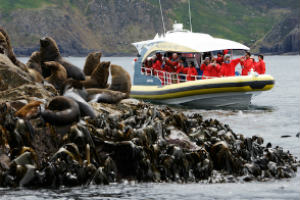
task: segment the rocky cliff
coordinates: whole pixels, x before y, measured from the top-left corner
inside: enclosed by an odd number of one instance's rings
[[[158,0],[68,0],[64,1],[54,0],[18,0],[12,1],[0,0],[0,25],[4,27],[11,36],[17,55],[28,55],[39,47],[39,38],[45,36],[51,36],[56,39],[60,48],[65,55],[86,55],[88,51],[101,50],[106,55],[135,55],[135,49],[130,44],[136,41],[153,38],[156,33],[161,33],[162,29]],[[225,1],[221,0],[201,1],[191,0],[193,27],[193,31],[209,33],[214,36],[235,40],[254,47],[257,51],[277,53],[299,52],[299,16],[297,22],[297,14],[300,8],[298,0],[277,1],[273,0],[266,0],[262,2],[257,0],[252,1],[248,0],[241,1],[235,0]],[[182,22],[186,28],[189,27],[187,0],[174,1],[170,0],[161,0],[167,29],[171,27],[174,21]]]

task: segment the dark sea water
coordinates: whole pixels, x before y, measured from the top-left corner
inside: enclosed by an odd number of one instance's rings
[[[295,136],[300,130],[300,56],[267,56],[265,59],[267,67],[267,73],[275,77],[276,82],[274,87],[271,91],[265,92],[255,98],[249,108],[245,110],[203,110],[187,109],[179,108],[186,112],[197,112],[202,114],[206,118],[216,118],[222,122],[230,125],[233,130],[237,133],[241,133],[247,136],[257,135],[261,136],[265,139],[265,143],[272,142],[273,146],[278,145],[291,152],[300,159],[300,139]],[[298,168],[297,177],[291,179],[275,180],[268,182],[237,183],[215,184],[203,184],[191,183],[187,184],[167,183],[146,183],[142,184],[133,182],[126,182],[104,186],[96,186],[54,189],[31,190],[19,188],[15,189],[0,188],[0,199],[173,199],[270,199],[274,200],[285,199],[300,199],[300,168]],[[133,76],[133,58],[123,57],[121,58],[115,57],[102,59],[124,66],[129,73]],[[82,67],[86,58],[81,58],[69,57],[68,60],[78,66]],[[282,135],[289,135],[292,137],[281,138]],[[21,58],[25,61],[29,58]]]

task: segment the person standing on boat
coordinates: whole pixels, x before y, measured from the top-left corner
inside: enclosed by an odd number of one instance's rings
[[[223,65],[222,64],[224,60],[224,57],[222,53],[220,52],[218,52],[217,55],[216,61],[219,65]]]
[[[167,56],[165,59],[165,71],[166,71],[170,73],[172,73],[176,72],[176,68],[178,64],[179,58],[179,57],[177,53],[173,53],[171,58],[170,60]],[[176,74],[169,74],[167,75],[168,81],[169,84],[173,83],[176,83],[177,81]]]
[[[162,67],[163,59],[162,61],[162,56],[158,51],[155,56],[157,58],[154,61],[153,68],[152,66],[153,70],[153,74],[159,78],[163,86],[165,83],[164,73]]]
[[[240,63],[242,67],[242,76],[247,76],[248,74],[251,70],[252,69],[254,68],[254,63],[252,58],[251,60],[251,54],[250,52],[246,52],[245,57],[245,59]]]
[[[221,70],[220,72],[221,76],[226,76],[224,77],[231,76],[235,76],[235,68],[239,63],[244,61],[244,59],[242,58],[237,58],[232,60],[230,59],[230,55],[228,54],[227,53],[224,57],[224,61],[221,66]]]
[[[212,61],[213,62],[209,64],[208,69],[209,73],[209,77],[212,78],[220,77],[221,66],[217,63],[217,58],[213,58]]]
[[[259,74],[265,74],[266,69],[265,67],[264,56],[260,54],[259,56],[258,54],[258,59],[259,61],[255,63],[254,64],[255,68],[254,66],[255,73],[256,72]]]
[[[206,79],[209,75],[209,71],[208,66],[210,63],[210,58],[209,57],[205,57],[205,59],[200,68],[200,70],[204,71],[203,72],[202,79]]]

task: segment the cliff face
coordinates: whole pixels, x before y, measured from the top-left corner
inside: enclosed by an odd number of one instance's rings
[[[299,54],[300,42],[300,27],[299,29],[300,20],[299,11],[294,11],[294,12],[286,17],[279,23],[272,28],[266,35],[262,40],[258,41],[255,45],[259,52],[266,53],[264,52],[271,53],[287,53],[285,52]]]
[[[0,0],[0,24],[8,31],[17,55],[28,55],[33,51],[39,48],[39,38],[46,36],[52,36],[57,42],[61,49],[62,53],[69,55],[86,55],[89,51],[100,50],[106,55],[135,55],[135,49],[129,44],[133,42],[153,38],[156,33],[162,33],[162,28],[158,0],[68,0],[64,1],[54,0],[20,0],[10,1]],[[291,13],[292,6],[299,12],[298,0],[288,0],[283,4],[275,0],[255,1],[246,0],[242,1],[235,0],[225,1],[221,0],[201,1],[191,0],[193,21],[193,32],[205,32],[214,36],[226,38],[238,41],[250,46],[256,41],[254,47],[258,50],[276,53],[300,51],[297,38],[299,34],[299,23]],[[161,0],[164,13],[166,27],[170,29],[174,20],[183,23],[186,28],[189,26],[187,0],[176,1],[168,0]],[[286,15],[291,15],[292,20],[282,21]],[[283,24],[288,25],[285,31],[278,30]]]

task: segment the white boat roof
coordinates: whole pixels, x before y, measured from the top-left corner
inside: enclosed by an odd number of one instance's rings
[[[164,35],[160,36],[158,34],[151,40],[144,41],[133,43],[133,44],[137,49],[140,54],[143,48],[149,49],[144,53],[148,55],[153,52],[161,50],[162,51],[185,52],[205,52],[218,51],[227,49],[238,50],[245,50],[249,51],[250,48],[240,43],[234,41],[218,38],[212,37],[211,35],[203,33],[196,33],[185,30],[182,29],[182,24],[174,24],[174,30],[168,32]],[[179,28],[175,26],[179,25]]]

